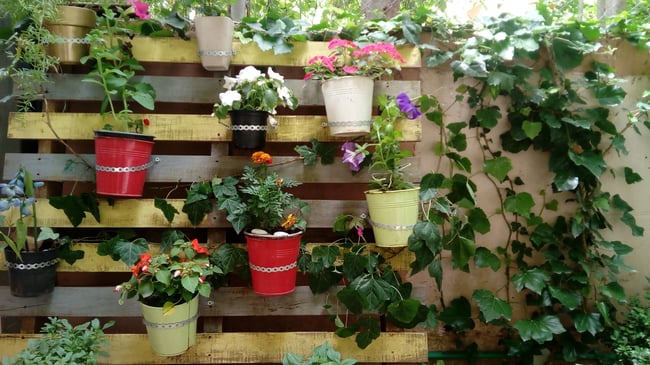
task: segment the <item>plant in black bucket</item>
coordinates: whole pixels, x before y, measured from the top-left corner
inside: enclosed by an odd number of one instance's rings
[[[90,41],[90,54],[81,59],[81,63],[90,65],[91,69],[84,81],[98,84],[104,93],[100,111],[103,116],[109,111],[112,119],[103,129],[95,131],[96,175],[97,193],[103,195],[130,197],[141,197],[148,167],[152,167],[151,156],[155,136],[143,133],[145,127],[149,125],[149,120],[145,118],[134,118],[128,104],[133,101],[148,110],[154,110],[156,92],[151,84],[135,79],[136,72],[145,70],[133,55],[131,42],[119,36],[133,36],[132,32],[127,26],[132,8],[113,7],[110,1],[102,1],[103,10],[97,28],[93,29],[86,38]],[[141,18],[149,16],[141,9],[147,4],[137,2],[140,6],[133,12]],[[116,123],[116,128],[120,131],[114,129],[112,122]]]
[[[219,94],[219,102],[214,105],[214,115],[223,120],[229,114],[231,120],[232,140],[236,147],[246,149],[258,149],[264,147],[266,139],[267,123],[273,126],[277,123],[273,117],[277,113],[276,108],[282,106],[294,110],[298,107],[298,100],[291,89],[285,85],[283,76],[275,72],[269,67],[266,74],[252,66],[247,66],[241,70],[235,78],[226,76],[224,87],[227,90]]]
[[[24,297],[35,296],[51,292],[56,284],[56,267],[59,258],[63,258],[71,264],[83,257],[83,251],[70,249],[71,240],[67,237],[60,237],[48,227],[39,227],[37,222],[35,189],[44,183],[34,182],[31,173],[22,166],[13,179],[6,183],[0,183],[0,226],[6,227],[6,231],[0,230],[0,245],[4,246],[4,253],[7,266],[10,286],[12,295]]]

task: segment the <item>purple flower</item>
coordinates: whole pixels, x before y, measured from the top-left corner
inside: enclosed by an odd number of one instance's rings
[[[422,115],[421,111],[412,103],[410,99],[406,93],[400,93],[396,98],[397,105],[402,112],[406,114],[408,119],[414,119]]]
[[[353,142],[346,142],[342,145],[341,149],[344,153],[342,159],[343,163],[350,163],[349,169],[353,171],[360,171],[360,165],[363,161],[365,157],[363,153],[356,152],[356,144]]]

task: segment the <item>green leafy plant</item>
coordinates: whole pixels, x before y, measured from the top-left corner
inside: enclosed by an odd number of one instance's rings
[[[342,235],[341,239],[329,245],[317,246],[310,252],[302,251],[299,261],[300,271],[307,272],[310,289],[314,294],[323,293],[343,281],[346,285],[336,293],[337,300],[347,308],[348,313],[336,313],[331,317],[337,327],[335,332],[338,336],[345,337],[355,336],[355,341],[360,348],[365,348],[374,340],[380,336],[382,317],[388,322],[401,328],[413,328],[427,319],[427,307],[418,300],[411,298],[412,284],[403,281],[398,271],[393,269],[381,253],[371,250],[363,240],[364,218],[348,215],[339,215],[333,226],[334,231]]]
[[[353,359],[342,359],[341,354],[331,347],[327,341],[313,349],[312,354],[309,358],[305,359],[298,355],[292,352],[286,353],[282,360],[282,365],[319,365],[317,364],[326,365],[352,365],[357,363],[357,360]]]
[[[132,111],[129,107],[130,101],[136,101],[140,106],[153,111],[155,102],[155,90],[149,83],[138,81],[134,78],[137,71],[145,70],[131,52],[131,43],[119,36],[130,36],[133,32],[123,24],[128,21],[127,9],[111,7],[111,1],[103,1],[101,5],[103,10],[98,22],[98,27],[93,30],[86,36],[91,45],[89,55],[81,58],[80,63],[91,65],[91,70],[83,80],[99,85],[104,93],[100,111],[103,115],[108,110],[120,130],[125,131],[132,130],[139,133],[143,132],[145,126],[150,122],[146,119],[135,119],[131,117]],[[111,123],[107,123],[105,129],[113,129]],[[138,16],[146,16],[137,11]]]
[[[171,310],[177,304],[189,302],[197,294],[206,297],[210,296],[211,288],[209,278],[213,275],[222,273],[220,268],[212,265],[209,260],[209,251],[198,243],[197,238],[190,242],[180,239],[174,242],[169,246],[162,246],[159,253],[153,254],[147,252],[140,255],[139,260],[131,269],[132,275],[130,280],[119,285],[114,290],[120,294],[120,305],[127,298],[137,297],[140,302],[151,306],[162,307],[164,312]]]
[[[58,256],[71,264],[84,256],[83,251],[70,249],[71,239],[68,237],[61,237],[50,228],[39,226],[36,208],[36,188],[43,186],[44,182],[34,182],[30,172],[22,166],[16,173],[13,179],[5,183],[0,183],[0,221],[0,226],[8,226],[8,232],[0,231],[0,236],[3,248],[8,246],[21,261],[22,259],[21,252],[35,252],[58,247]],[[28,237],[31,229],[32,239]]]
[[[609,339],[612,341],[611,347],[616,354],[617,364],[622,364],[629,365],[650,363],[650,308],[647,304],[643,304],[638,296],[631,299],[624,314],[624,318],[619,324],[615,326]],[[645,300],[650,299],[650,293],[646,292]]]
[[[98,357],[107,357],[108,353],[104,349],[109,345],[105,337],[104,331],[114,325],[114,321],[108,321],[102,326],[97,318],[73,327],[66,319],[61,319],[50,316],[48,321],[42,328],[43,335],[37,339],[31,339],[28,346],[13,358],[4,357],[3,364],[12,365],[45,364],[70,364],[91,365],[98,364]]]
[[[305,23],[285,15],[279,15],[271,13],[259,18],[251,17],[245,17],[237,28],[235,35],[243,45],[254,41],[260,50],[264,51],[273,50],[275,55],[290,53],[293,48],[293,42],[307,40],[307,34],[303,29]]]
[[[246,166],[240,180],[234,177],[215,178],[210,182],[193,184],[190,188],[182,210],[186,213],[193,224],[198,225],[213,206],[213,199],[216,199],[217,208],[227,211],[226,219],[230,222],[237,233],[254,229],[265,231],[267,235],[278,231],[291,232],[299,230],[305,230],[306,226],[305,216],[309,214],[309,207],[307,203],[284,190],[300,184],[289,178],[282,178],[276,172],[268,170],[273,161],[271,155],[262,151],[257,151],[252,154],[251,158],[256,167]]]

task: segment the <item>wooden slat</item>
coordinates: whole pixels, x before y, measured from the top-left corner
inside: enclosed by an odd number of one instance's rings
[[[212,104],[218,101],[218,94],[223,91],[223,78],[170,76],[136,76],[135,80],[150,83],[156,91],[156,102],[164,103],[166,102],[183,103]],[[47,95],[49,100],[101,101],[105,94],[99,85],[82,81],[85,75],[81,74],[53,74],[48,77],[54,82],[46,86]],[[301,106],[324,105],[323,98],[319,82],[305,82],[301,80],[286,80],[286,86],[293,90]],[[375,81],[374,97],[382,94],[395,96],[403,91],[413,98],[420,95],[420,81],[396,81]],[[173,88],[168,86],[173,84]]]
[[[148,118],[152,124],[144,132],[154,135],[157,141],[186,141],[227,142],[231,140],[231,134],[228,127],[230,123],[227,119],[222,121],[209,115],[163,114],[134,114],[133,118]],[[277,116],[278,127],[267,132],[267,142],[307,142],[313,138],[317,139],[322,142],[331,141],[345,141],[345,139],[330,137],[327,127],[322,126],[327,120],[325,116]],[[49,116],[52,126],[61,139],[68,140],[93,140],[93,130],[98,130],[111,121],[110,117],[94,113],[50,113]],[[45,113],[35,113],[11,113],[9,118],[8,137],[12,139],[23,139],[48,140],[57,138],[47,124],[47,117]],[[413,120],[403,119],[397,121],[396,128],[401,130],[403,134],[402,141],[420,141],[422,132],[421,120]]]
[[[253,41],[245,45],[234,40],[232,49],[237,53],[231,60],[231,65],[262,65],[285,66],[296,66],[303,67],[307,65],[310,58],[317,55],[327,55],[331,52],[327,48],[328,42],[293,42],[294,47],[291,53],[276,55],[271,51],[261,51]],[[201,63],[198,54],[198,46],[195,38],[188,41],[177,38],[156,38],[137,36],[131,41],[133,45],[132,51],[135,58],[142,62],[194,63]],[[419,49],[412,45],[397,47],[400,54],[407,60],[401,67],[408,68],[421,66],[421,57]]]
[[[113,291],[113,287],[56,287],[51,294],[34,297],[19,297],[11,296],[8,286],[0,286],[0,315],[4,317],[39,317],[48,316],[71,317],[142,317],[140,303],[135,299],[126,300],[122,306],[118,302],[118,294]],[[247,287],[223,287],[213,291],[210,298],[200,297],[200,315],[205,317],[278,316],[326,316],[335,312],[337,305],[335,294],[341,288],[334,288],[323,294],[313,294],[307,286],[297,286],[294,292],[279,296],[260,296]],[[424,300],[426,294],[424,288],[416,286],[413,291],[412,297]],[[332,307],[328,310],[324,308],[326,304]]]
[[[279,363],[286,352],[293,352],[305,357],[310,355],[313,348],[327,341],[334,349],[341,353],[343,358],[354,358],[361,362],[382,363],[386,362],[409,363],[420,363],[427,362],[427,338],[425,333],[415,332],[383,333],[365,349],[359,349],[352,338],[340,338],[331,333],[315,332],[281,332],[257,333],[197,333],[197,344],[181,355],[172,357],[162,357],[154,355],[150,349],[147,336],[143,334],[107,334],[109,358],[99,358],[101,364],[204,364],[227,363]],[[0,334],[0,344],[3,354],[13,356],[26,346],[29,339],[38,335]]]
[[[147,182],[151,183],[164,182],[192,183],[197,181],[208,180],[216,176],[237,176],[241,174],[242,167],[250,163],[250,157],[236,156],[213,157],[207,156],[152,155],[157,162],[147,173]],[[68,162],[76,160],[74,156],[69,154],[31,154],[7,153],[5,157],[4,180],[9,180],[21,166],[25,167],[40,181],[84,181],[91,182],[95,180],[95,171],[80,163],[69,165],[64,169]],[[371,179],[367,169],[353,175],[350,171],[348,165],[340,162],[328,165],[317,164],[312,166],[305,166],[299,157],[274,157],[274,162],[277,166],[271,168],[282,176],[304,183],[365,183]],[[408,170],[419,173],[408,177],[412,182],[421,180],[418,158],[409,158],[404,160],[405,164],[410,164]],[[89,154],[81,154],[83,160],[94,166],[95,160],[95,155]]]
[[[126,264],[120,261],[114,261],[108,256],[99,256],[96,251],[97,247],[97,243],[75,243],[72,249],[84,251],[84,258],[71,265],[63,261],[60,262],[57,271],[62,272],[128,272],[129,268]],[[383,252],[387,262],[396,270],[408,271],[410,268],[410,263],[414,260],[413,253],[405,248],[394,248],[386,249],[377,247],[373,244],[369,242],[368,246],[369,250]],[[0,251],[0,271],[7,270],[4,255],[4,251]],[[307,249],[311,250],[314,246],[327,245],[330,243],[307,243]],[[159,246],[156,244],[151,244],[151,251],[155,253]],[[235,244],[245,249],[246,246]]]
[[[100,199],[99,206],[101,217],[101,223],[96,222],[93,217],[88,215],[79,226],[79,228],[119,228],[123,227],[140,228],[188,228],[193,227],[185,214],[177,214],[171,225],[166,220],[160,210],[154,207],[154,199],[116,199],[111,206],[107,200]],[[336,217],[341,213],[357,215],[366,214],[368,204],[364,201],[322,200],[306,200],[309,204],[313,214],[307,217],[308,227],[313,228],[330,228]],[[60,227],[73,227],[62,211],[50,206],[47,201],[39,200],[36,204],[39,225],[55,228]],[[225,220],[225,212],[214,209],[198,227],[203,228],[230,228],[231,224]],[[183,199],[167,199],[181,213],[183,203]],[[32,225],[31,216],[24,220],[27,225]],[[5,212],[1,212],[2,215],[10,214],[12,210]],[[6,219],[5,225],[15,220]]]

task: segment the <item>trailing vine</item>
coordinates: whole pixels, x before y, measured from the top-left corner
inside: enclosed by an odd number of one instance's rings
[[[606,191],[602,178],[607,172],[629,184],[641,181],[640,175],[628,166],[620,172],[607,164],[607,153],[627,154],[624,133],[632,130],[640,134],[641,122],[647,127],[647,103],[641,101],[624,126],[616,122],[609,108],[619,106],[626,96],[610,66],[593,60],[601,35],[597,26],[577,23],[549,27],[543,19],[528,19],[504,16],[488,20],[457,48],[438,52],[438,58],[429,58],[434,63],[449,60],[457,86],[457,102],[464,102],[473,112],[467,121],[449,123],[440,119],[441,139],[435,149],[437,155],[450,161],[449,175],[433,172],[423,177],[421,190],[429,192],[435,203],[423,211],[429,212],[416,227],[408,246],[416,258],[412,265],[412,274],[426,269],[441,289],[444,272],[442,262],[443,251],[450,252],[452,268],[465,271],[488,267],[495,271],[503,270],[503,287],[497,290],[475,289],[471,297],[479,311],[473,314],[468,298],[441,298],[440,308],[432,305],[431,313],[449,329],[461,333],[475,327],[477,321],[505,328],[501,343],[509,354],[528,364],[543,349],[549,350],[552,358],[573,361],[596,354],[616,320],[616,305],[626,302],[627,296],[616,275],[628,269],[622,258],[633,250],[624,242],[607,238],[605,232],[613,227],[610,219],[616,217],[631,230],[632,236],[643,236],[644,230],[636,224],[631,207],[620,195]],[[551,176],[548,186],[536,195],[525,189],[534,183],[525,181],[513,156],[526,152],[527,160],[532,151],[546,165]],[[477,236],[491,231],[489,216],[500,216],[507,230],[502,243],[492,249],[478,244]],[[500,205],[495,211],[483,212],[475,194],[490,189],[471,180],[478,175],[487,176]],[[477,167],[463,154],[474,141],[482,152],[481,166]],[[467,350],[477,349],[475,344],[463,343]],[[524,318],[514,319],[513,312],[524,313]]]

